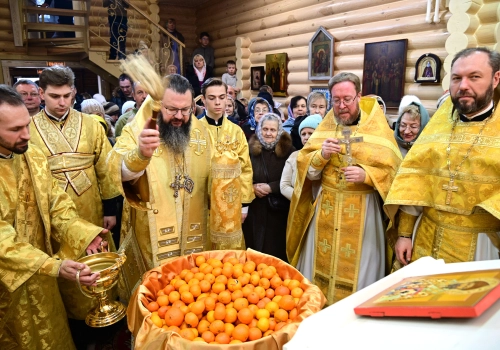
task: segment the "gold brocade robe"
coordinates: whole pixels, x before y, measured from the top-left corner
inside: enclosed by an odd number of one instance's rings
[[[297,168],[297,176],[287,224],[287,256],[292,265],[296,267],[305,242],[306,234],[314,213],[317,212],[315,233],[315,246],[312,282],[318,285],[326,296],[329,304],[344,298],[357,290],[358,277],[364,233],[373,234],[371,227],[364,227],[366,210],[366,195],[378,193],[384,201],[401,160],[401,155],[392,133],[375,99],[362,97],[360,102],[361,116],[359,124],[350,126],[352,137],[363,137],[363,142],[351,144],[351,151],[357,165],[363,168],[366,173],[365,183],[347,183],[339,179],[340,168],[347,166],[341,155],[333,154],[328,161],[321,156],[322,144],[326,138],[341,138],[343,126],[337,125],[332,110],[328,113],[298,155]],[[307,177],[309,167],[322,171],[321,182],[322,190],[316,202],[313,201],[312,182]],[[345,155],[345,145],[342,145],[341,154]],[[379,216],[383,213],[373,213]]]
[[[449,97],[440,109],[436,112],[403,161],[385,203],[385,210],[391,220],[393,229],[388,231],[388,241],[393,247],[398,237],[398,228],[411,236],[417,218],[406,214],[397,216],[399,205],[423,207],[422,219],[414,237],[412,261],[424,256],[431,256],[437,259],[443,259],[448,263],[473,260],[476,248],[478,233],[486,233],[496,247],[500,249],[500,242],[497,234],[500,230],[500,141],[498,134],[500,127],[500,109],[495,109],[494,113],[486,122],[457,122],[453,136],[450,142],[453,118],[458,118],[456,111],[452,114],[453,105]],[[450,174],[447,163],[447,148],[450,144],[450,167],[453,174],[459,164],[464,161],[453,183],[450,183]],[[482,128],[482,133],[473,147],[471,147]],[[463,161],[469,149],[471,154]],[[448,197],[451,203],[446,204]]]
[[[170,187],[174,180],[176,165],[173,152],[162,143],[151,159],[139,156],[138,137],[152,112],[151,105],[154,101],[148,96],[132,122],[126,125],[108,158],[108,162],[114,183],[120,186],[126,199],[122,223],[121,244],[129,234],[135,234],[146,270],[149,270],[177,257],[210,249],[210,245],[207,235],[208,203],[208,190],[210,170],[210,144],[207,131],[196,117],[191,116],[190,142],[184,154],[185,160],[185,171],[195,183],[191,194],[181,188],[178,197],[174,198],[174,189]],[[131,172],[146,171],[137,180],[122,182],[122,167],[123,161]]]
[[[42,149],[47,158],[53,177],[57,180],[60,187],[67,192],[73,201],[80,217],[98,226],[103,226],[103,215],[102,200],[113,198],[119,196],[119,190],[112,184],[106,164],[106,157],[111,150],[111,146],[100,123],[89,115],[70,109],[68,116],[63,121],[59,123],[49,118],[44,109],[32,117],[32,121],[30,126],[32,142]],[[69,318],[84,319],[87,313],[96,302],[80,294],[79,289],[65,280],[60,280],[60,288]],[[112,240],[107,240],[112,248]]]
[[[255,197],[253,190],[253,175],[247,142],[242,129],[227,119],[225,115],[219,121],[220,125],[210,125],[205,117],[199,120],[208,130],[212,147],[212,174],[210,220],[210,241],[215,244],[215,249],[244,249],[245,245],[241,223],[241,203],[250,204]]]
[[[56,278],[58,274],[62,259],[75,259],[84,253],[86,248],[102,229],[79,218],[73,202],[52,177],[45,157],[42,151],[31,143],[28,150],[24,155],[16,155],[11,159],[0,159],[0,170],[2,177],[0,184],[0,350],[19,349],[74,349],[63,303],[61,299]]]

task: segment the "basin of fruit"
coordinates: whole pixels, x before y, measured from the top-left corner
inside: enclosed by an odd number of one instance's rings
[[[275,257],[250,250],[244,251],[237,250],[209,251],[185,256],[171,261],[144,274],[143,283],[137,289],[132,297],[127,311],[128,325],[135,338],[135,349],[279,349],[293,337],[301,321],[321,309],[325,303],[325,298],[319,288],[312,284],[298,271],[290,265]]]

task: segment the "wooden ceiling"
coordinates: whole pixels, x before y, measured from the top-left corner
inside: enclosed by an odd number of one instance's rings
[[[158,0],[158,4],[161,6],[170,5],[188,7],[193,8],[197,8],[198,6],[203,4],[209,1],[210,0]]]

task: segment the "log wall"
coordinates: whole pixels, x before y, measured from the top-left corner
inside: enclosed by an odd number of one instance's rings
[[[296,95],[307,95],[310,91],[310,86],[327,85],[327,81],[309,81],[308,76],[308,62],[309,42],[319,26],[324,26],[335,39],[334,60],[334,74],[343,71],[350,71],[356,74],[362,79],[364,48],[365,43],[404,39],[408,38],[408,46],[404,94],[417,94],[432,114],[436,108],[436,102],[443,92],[441,85],[419,84],[413,82],[416,62],[421,55],[428,52],[436,54],[443,63],[448,55],[445,44],[449,35],[446,23],[451,14],[442,0],[439,15],[440,23],[426,23],[427,0],[367,0],[347,1],[305,0],[255,0],[244,2],[238,2],[227,0],[211,0],[197,8],[196,32],[208,31],[213,38],[212,45],[215,49],[216,65],[216,75],[221,76],[225,71],[225,62],[238,56],[242,58],[237,64],[243,95],[248,98],[257,95],[250,90],[250,66],[265,66],[265,55],[273,53],[288,52],[288,98],[275,98],[286,106],[290,98]],[[243,44],[237,49],[236,42],[239,37]],[[442,69],[441,76],[445,75]]]

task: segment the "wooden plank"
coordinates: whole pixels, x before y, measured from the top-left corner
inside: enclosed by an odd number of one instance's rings
[[[14,38],[14,45],[18,47],[22,47],[23,45],[22,31],[21,14],[19,4],[17,1],[9,1],[9,4],[11,13],[12,27]]]
[[[54,38],[32,39],[28,39],[28,46],[53,46],[66,45],[81,44],[85,41],[83,37],[80,38]]]
[[[67,32],[84,31],[86,30],[86,26],[70,25],[55,24],[41,23],[25,23],[26,29],[30,31],[40,31],[63,32]]]
[[[73,10],[53,8],[47,8],[31,6],[26,6],[23,10],[27,13],[34,14],[38,14],[42,15],[42,14],[54,16],[72,16],[83,17],[87,15],[87,11],[85,10]]]

